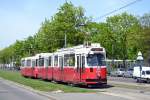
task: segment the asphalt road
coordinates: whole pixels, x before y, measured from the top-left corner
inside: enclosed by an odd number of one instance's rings
[[[105,88],[95,89],[99,91],[98,93],[60,93],[50,92],[46,94],[49,95],[55,99],[52,100],[136,100],[149,100],[149,98],[150,92],[148,91],[134,90],[125,88],[113,87],[107,87],[109,88]],[[38,94],[30,91],[30,90],[23,88],[12,83],[4,80],[5,79],[0,79],[0,100],[50,100],[48,98]],[[126,82],[133,83],[136,81],[130,78],[114,77],[108,77],[108,80],[122,82]]]
[[[130,78],[118,77],[113,77],[109,76],[107,77],[108,81],[114,81],[119,82],[132,83],[136,83],[136,79]]]
[[[149,95],[150,97],[150,91],[143,91],[145,90],[142,91],[138,89],[123,88],[115,87],[110,87],[112,88],[109,88],[105,89],[107,88],[103,89],[97,89],[95,90],[102,91],[106,91],[102,93],[105,94],[114,96],[121,97],[125,99],[132,100],[150,100]]]
[[[51,100],[46,97],[39,95],[36,93],[30,91],[30,90],[23,88],[19,87],[21,86],[16,85],[11,82],[5,81],[4,79],[0,79],[0,100]],[[45,93],[53,98],[52,100],[128,100],[128,99],[118,96],[108,95],[110,94],[104,94],[100,92],[98,93],[60,93],[51,92]]]
[[[32,92],[27,90],[23,88],[21,88],[5,81],[1,79],[0,80],[0,100],[50,100],[48,98],[44,97]]]
[[[107,94],[99,93],[59,93],[55,94],[50,94],[55,97],[56,100],[129,100],[129,99],[121,97],[122,96],[115,96]]]

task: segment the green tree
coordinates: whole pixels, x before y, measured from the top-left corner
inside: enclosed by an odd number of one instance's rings
[[[137,18],[132,15],[125,13],[120,14],[122,15],[118,15],[111,17],[110,16],[107,20],[108,26],[109,26],[112,33],[112,36],[114,40],[112,40],[113,45],[115,45],[116,50],[115,48],[116,53],[120,55],[120,57],[118,58],[126,59],[131,57],[133,59],[132,57],[136,57],[134,55],[136,54],[138,49],[140,49],[140,46],[138,42],[140,37],[140,26],[138,21]],[[133,50],[136,48],[136,51]]]
[[[57,13],[50,19],[52,20],[45,19],[45,21],[43,22],[41,27],[39,31],[36,35],[37,36],[37,40],[40,50],[46,52],[51,52],[56,50],[56,49],[64,47],[64,39],[66,33],[67,39],[67,46],[71,46],[83,43],[85,34],[80,31],[79,28],[80,24],[82,24],[88,22],[88,18],[86,17],[85,17],[83,8],[81,7],[76,7],[70,2],[66,2],[59,8]]]
[[[109,58],[120,59],[135,59],[136,53],[137,55],[138,50],[141,50],[141,43],[139,43],[139,42],[141,35],[140,30],[141,28],[138,19],[134,16],[130,14],[125,13],[121,13],[123,14],[120,14],[110,17],[107,18],[105,23],[95,23],[94,27],[97,27],[97,33],[92,36],[92,41],[100,42],[106,49],[107,53]]]
[[[145,59],[147,59],[145,60],[149,62],[150,65],[150,13],[147,13],[145,14],[139,18],[140,23],[142,27],[142,36],[143,42],[142,40],[143,47],[142,45],[143,49],[142,47],[142,52],[144,56]]]

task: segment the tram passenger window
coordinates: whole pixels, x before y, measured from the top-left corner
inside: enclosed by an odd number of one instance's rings
[[[34,65],[38,66],[38,59],[36,59],[36,64]]]
[[[68,55],[64,55],[64,66],[75,66],[75,54],[66,54]]]
[[[55,56],[54,61],[54,66],[58,66],[58,56]]]
[[[65,55],[64,56],[64,66],[69,66],[69,55],[67,54]]]
[[[27,65],[28,67],[31,66],[31,60],[27,60]]]
[[[21,62],[21,66],[24,67],[25,65],[25,60],[22,60]]]
[[[85,56],[82,56],[82,68],[85,68]]]
[[[42,66],[40,67],[44,66],[44,58],[40,58],[39,61],[39,66]]]
[[[79,56],[77,56],[77,73],[79,70],[80,65],[79,60]]]
[[[47,65],[51,66],[51,57],[49,57],[49,64]]]
[[[48,67],[49,65],[49,59],[46,58],[44,62],[45,62],[45,65],[43,66]]]
[[[61,68],[62,70],[63,68],[63,57],[61,55],[59,58],[59,65]]]
[[[69,57],[69,66],[75,66],[75,54],[71,54]]]
[[[32,67],[35,67],[35,61],[32,61]]]

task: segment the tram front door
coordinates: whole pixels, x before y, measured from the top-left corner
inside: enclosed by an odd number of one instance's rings
[[[76,77],[77,81],[76,79],[77,82],[82,82],[82,75],[84,71],[85,61],[85,57],[80,54],[78,55],[77,56],[77,64],[76,73]]]

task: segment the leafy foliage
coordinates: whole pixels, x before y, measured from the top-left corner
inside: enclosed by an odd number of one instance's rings
[[[141,30],[142,36],[141,38],[143,42],[142,43],[143,47],[142,45],[142,50],[144,54],[144,56],[149,63],[150,63],[150,13],[148,13],[144,14],[141,18],[140,16],[139,20],[142,27],[142,32]]]

